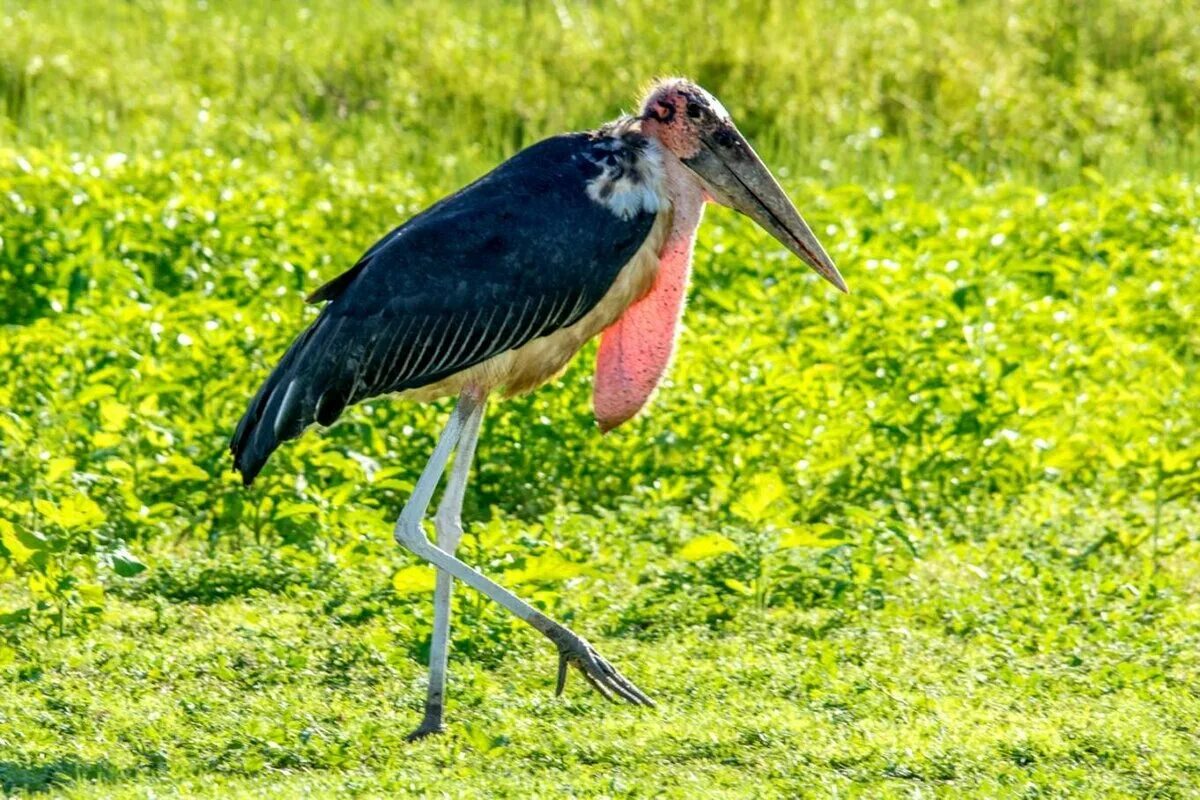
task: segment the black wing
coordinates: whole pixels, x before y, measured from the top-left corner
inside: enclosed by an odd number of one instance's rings
[[[656,215],[644,210],[624,219],[587,196],[587,185],[613,157],[612,144],[589,134],[572,134],[549,139],[526,149],[484,177],[403,224],[375,244],[352,269],[315,291],[309,300],[329,301],[317,319],[292,345],[256,395],[234,434],[231,446],[237,468],[249,485],[278,444],[297,435],[314,422],[331,425],[347,405],[376,395],[422,387],[573,323],[595,306],[648,235]]]

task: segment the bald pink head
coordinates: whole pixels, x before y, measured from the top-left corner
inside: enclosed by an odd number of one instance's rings
[[[689,159],[701,150],[703,135],[724,123],[731,126],[729,115],[722,104],[711,94],[693,82],[682,78],[668,78],[656,82],[646,94],[642,102],[641,116],[643,133],[657,139],[680,159]]]

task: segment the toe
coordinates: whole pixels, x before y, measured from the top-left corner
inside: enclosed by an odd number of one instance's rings
[[[442,733],[445,730],[441,724],[423,724],[406,737],[406,742],[417,742],[430,736]]]

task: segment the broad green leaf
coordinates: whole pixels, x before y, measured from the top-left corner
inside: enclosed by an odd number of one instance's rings
[[[165,460],[164,467],[171,472],[176,480],[206,481],[210,478],[209,474],[180,453],[173,453]]]
[[[412,565],[398,570],[393,577],[392,582],[394,590],[399,594],[404,595],[431,592],[435,586],[436,574],[436,569],[427,565]]]
[[[115,400],[106,399],[100,402],[99,412],[102,429],[110,433],[122,431],[129,419],[131,412],[129,407]]]
[[[549,550],[539,556],[526,558],[524,566],[506,571],[504,575],[504,583],[515,586],[530,583],[557,583],[583,574],[586,570],[586,565],[565,559],[557,550]]]
[[[10,611],[4,611],[0,612],[0,626],[13,626],[22,624],[28,622],[31,616],[29,607],[24,607]]]
[[[687,561],[698,561],[726,553],[736,552],[739,548],[734,542],[724,535],[717,533],[713,533],[700,536],[688,541],[678,554]]]
[[[0,444],[15,445],[23,445],[27,442],[26,434],[19,422],[19,418],[7,411],[0,411],[0,431],[3,435],[3,439]]]
[[[94,606],[102,606],[104,602],[104,590],[102,585],[95,583],[82,583],[77,588],[81,598],[86,604]]]
[[[313,517],[318,516],[321,512],[321,508],[315,504],[306,502],[285,502],[280,504],[273,515],[274,519],[279,520],[287,519],[295,517]]]
[[[752,588],[744,582],[734,578],[727,578],[723,581],[725,586],[743,595],[750,596],[754,593]]]
[[[488,733],[480,726],[469,723],[463,723],[462,728],[463,738],[477,751],[487,757],[494,757],[502,752],[503,748],[509,743],[509,739],[502,735],[492,735]]]
[[[110,554],[111,561],[114,572],[121,577],[134,577],[147,569],[146,565],[123,546]]]
[[[94,445],[99,449],[115,448],[121,445],[125,441],[123,436],[117,433],[103,432],[97,432],[92,439]]]
[[[68,530],[75,530],[94,527],[105,521],[105,515],[101,508],[87,496],[80,493],[73,493],[63,497],[56,502],[49,500],[39,499],[35,501],[35,506],[40,514],[49,522]]]
[[[210,668],[211,674],[223,681],[230,682],[236,680],[238,676],[236,671],[230,667],[227,663],[220,661]]]
[[[85,405],[95,400],[105,397],[111,396],[115,394],[115,390],[111,385],[105,384],[95,384],[84,389],[76,396],[75,401],[80,406]]]
[[[32,546],[26,537],[22,537],[14,524],[7,520],[0,518],[0,539],[14,561],[18,564],[23,564],[35,554],[39,548]]]
[[[54,483],[63,477],[72,474],[75,469],[75,463],[74,459],[67,457],[59,457],[49,460],[47,467],[47,482]]]
[[[151,394],[146,397],[138,404],[137,409],[138,414],[144,416],[154,416],[159,413],[159,396],[155,394]]]
[[[51,580],[49,576],[41,572],[30,572],[27,576],[27,585],[31,596],[35,599],[41,599],[47,596],[50,592]]]
[[[828,524],[818,523],[785,531],[780,537],[776,545],[777,549],[784,549],[804,547],[827,548],[842,544],[845,540],[841,533]]]
[[[742,491],[732,506],[733,513],[750,523],[759,524],[778,516],[786,510],[783,506],[786,488],[780,476],[773,472],[757,474]]]

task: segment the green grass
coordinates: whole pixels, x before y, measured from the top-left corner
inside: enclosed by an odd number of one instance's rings
[[[4,793],[75,796],[534,796],[1195,797],[1200,785],[1200,418],[1200,189],[1196,174],[1200,8],[1185,2],[711,4],[688,16],[655,4],[310,4],[48,2],[0,9],[0,576],[0,787]],[[308,316],[302,294],[345,267],[382,231],[531,141],[562,129],[591,127],[629,105],[652,74],[695,75],[726,102],[821,236],[855,292],[838,296],[745,220],[716,208],[705,219],[679,356],[650,413],[602,439],[589,416],[591,349],[554,386],[490,409],[467,511],[466,559],[582,633],[660,702],[653,711],[609,706],[577,679],[555,700],[551,647],[474,593],[457,592],[447,735],[412,746],[402,740],[419,719],[431,614],[431,572],[391,543],[389,531],[448,409],[376,400],[279,451],[252,492],[229,474],[228,435],[252,391]]]
[[[935,182],[950,164],[980,176],[1074,183],[1086,167],[1124,178],[1151,167],[1194,172],[1200,165],[1200,113],[1194,98],[1200,60],[1200,6],[1193,0],[1112,0],[1088,5],[1071,0],[1004,0],[996,2],[841,0],[703,2],[687,12],[668,2],[453,3],[362,0],[259,4],[227,0],[101,3],[43,0],[0,12],[0,130],[20,146],[48,147],[58,153],[205,148],[280,168],[293,161],[352,162],[367,178],[394,181],[407,175],[451,189],[520,147],[555,131],[591,128],[634,104],[636,90],[658,73],[685,73],[717,92],[758,147],[778,165],[835,184],[868,181]]]
[[[422,668],[414,659],[413,617],[425,621],[427,596],[351,623],[328,613],[324,594],[292,584],[288,591],[201,605],[163,603],[158,614],[140,604],[115,603],[111,620],[83,646],[75,639],[49,641],[21,659],[23,673],[0,690],[0,709],[7,726],[31,737],[7,743],[3,778],[11,789],[60,786],[71,797],[228,796],[366,795],[736,797],[854,795],[904,798],[919,792],[949,796],[1193,796],[1197,779],[1197,601],[1188,589],[1197,572],[1185,556],[1166,558],[1149,578],[1141,558],[1109,557],[1073,562],[1096,529],[1062,535],[1014,514],[987,543],[954,543],[929,552],[906,578],[885,584],[881,598],[807,608],[741,609],[735,622],[638,638],[605,637],[606,649],[660,701],[653,711],[610,705],[575,682],[563,701],[552,698],[554,651],[529,631],[505,628],[503,649],[482,657],[459,628],[450,735],[412,747],[402,740],[420,714]],[[616,593],[593,602],[563,601],[589,630],[617,629],[630,604]]]

